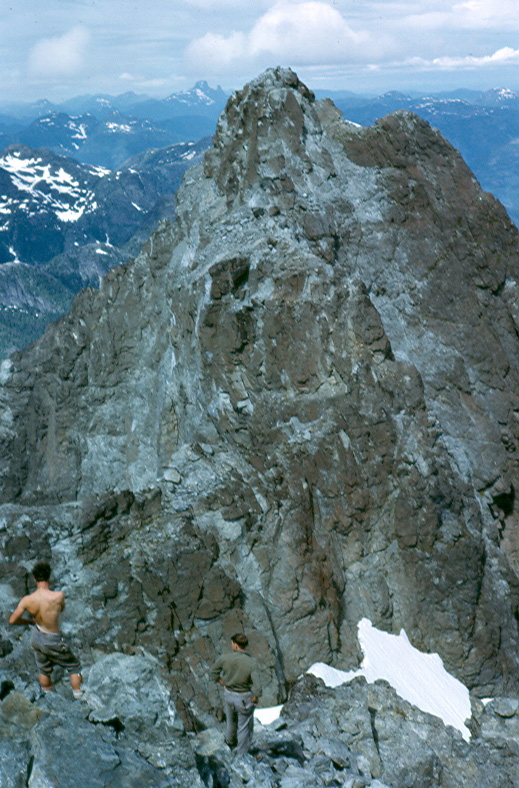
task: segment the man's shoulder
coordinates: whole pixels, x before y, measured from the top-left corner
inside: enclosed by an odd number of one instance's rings
[[[35,598],[40,598],[55,601],[53,600],[60,601],[64,598],[64,592],[60,590],[43,589],[41,592],[35,592]]]
[[[239,654],[239,659],[242,659],[240,660],[249,664],[255,663],[255,661],[253,657],[247,652],[243,651],[239,652],[236,653]]]
[[[32,593],[27,595],[26,595],[20,600],[19,607],[23,608],[32,614],[39,609],[39,597],[36,591]]]

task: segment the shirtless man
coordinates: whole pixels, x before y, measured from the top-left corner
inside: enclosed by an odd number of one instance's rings
[[[60,613],[65,608],[64,592],[50,590],[49,585],[51,569],[47,562],[39,562],[34,567],[33,574],[37,587],[33,593],[22,598],[9,620],[10,624],[27,625],[36,624],[31,636],[31,644],[34,649],[38,668],[40,685],[45,692],[52,690],[51,674],[53,665],[59,665],[69,672],[74,698],[82,698],[81,686],[82,680],[80,663],[72,653],[60,634],[59,621]],[[32,621],[23,617],[25,610],[32,616]]]

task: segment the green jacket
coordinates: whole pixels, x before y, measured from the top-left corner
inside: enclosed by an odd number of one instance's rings
[[[212,680],[217,681],[221,679],[225,687],[230,690],[238,692],[246,692],[251,690],[254,696],[259,697],[261,693],[261,685],[255,660],[243,651],[232,651],[221,656],[213,666],[210,672],[210,676]]]

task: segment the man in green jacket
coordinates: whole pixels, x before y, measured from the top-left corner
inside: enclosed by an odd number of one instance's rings
[[[227,724],[226,729],[226,743],[232,748],[236,746],[236,754],[240,756],[246,754],[249,750],[252,738],[254,707],[257,703],[261,692],[261,686],[258,675],[255,661],[245,652],[249,641],[244,634],[239,633],[232,636],[231,640],[232,652],[222,655],[216,662],[212,668],[210,674],[211,679],[220,683],[224,688],[225,710]]]

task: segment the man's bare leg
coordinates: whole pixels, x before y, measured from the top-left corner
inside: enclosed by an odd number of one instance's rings
[[[40,673],[39,675],[39,679],[40,685],[43,691],[46,692],[53,690],[51,679],[51,677],[47,675]]]
[[[81,698],[83,695],[81,688],[82,680],[82,675],[78,673],[70,675],[70,680],[73,692],[75,698]]]

